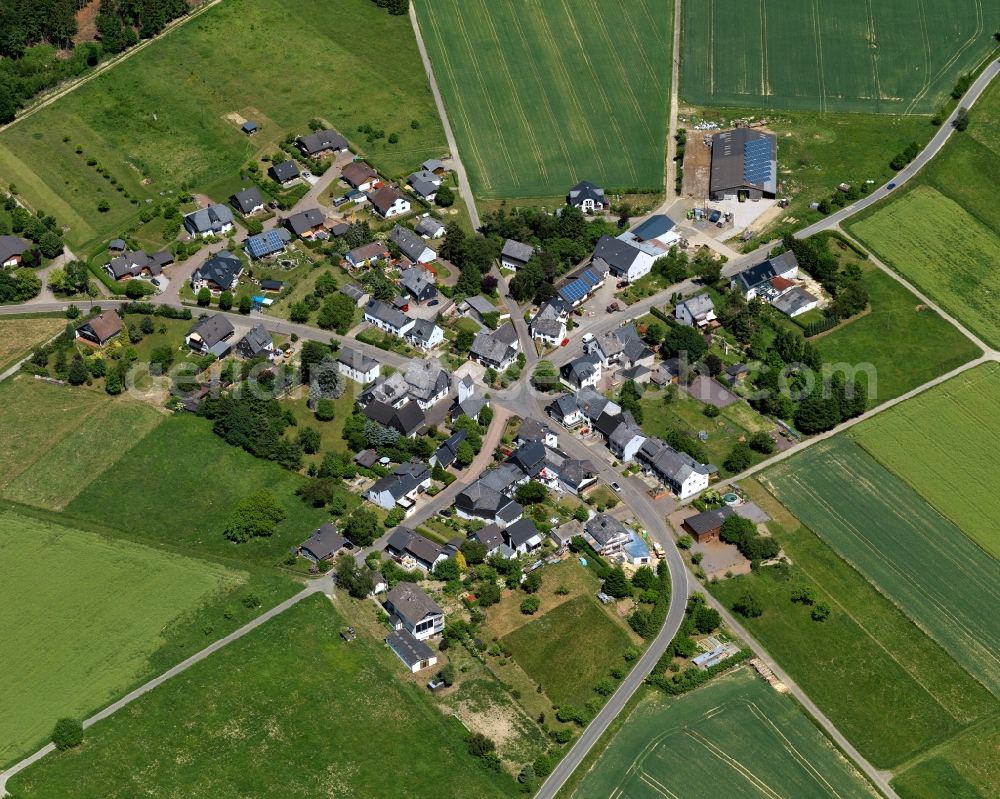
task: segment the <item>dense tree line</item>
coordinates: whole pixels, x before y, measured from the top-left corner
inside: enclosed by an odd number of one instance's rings
[[[86,4],[85,0],[0,0],[0,124],[11,121],[17,110],[25,105],[32,97],[64,80],[75,78],[100,63],[105,54],[121,52],[139,41],[157,34],[173,19],[188,12],[187,0],[102,0],[100,11],[95,21],[100,41],[73,46],[72,38],[78,32],[74,13]]]
[[[274,399],[266,399],[255,396],[249,386],[242,386],[243,390],[204,400],[198,410],[199,415],[214,421],[213,431],[232,445],[240,447],[256,457],[275,461],[289,469],[298,470],[302,463],[302,447],[296,440],[284,437],[286,428],[295,423],[294,417]]]

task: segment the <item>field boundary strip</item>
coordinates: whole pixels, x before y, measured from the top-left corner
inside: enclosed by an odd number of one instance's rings
[[[693,729],[686,729],[683,733],[706,749],[720,761],[728,766],[745,779],[763,795],[769,799],[785,799],[781,795],[761,779],[740,761],[730,755],[700,732]]]
[[[825,71],[822,48],[822,29],[819,12],[818,0],[812,0],[813,28],[817,61],[817,71],[819,84],[820,102],[820,109],[823,114],[827,111]]]
[[[878,37],[876,28],[876,24],[872,0],[865,0],[866,13],[868,19],[869,45],[871,53],[871,61],[875,106],[875,113],[879,113],[882,99],[882,95],[878,65]],[[926,70],[929,70],[929,62]],[[927,81],[925,75],[925,87]]]

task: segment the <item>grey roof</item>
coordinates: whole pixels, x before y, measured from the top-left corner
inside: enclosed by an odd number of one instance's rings
[[[617,426],[613,431],[609,437],[609,447],[614,447],[621,451],[628,444],[636,438],[646,438],[641,429],[633,422],[625,421]],[[631,415],[626,412],[623,416]]]
[[[758,288],[769,283],[774,278],[792,270],[798,266],[797,258],[792,250],[787,250],[779,255],[751,266],[738,273],[733,277],[733,281],[745,291]]]
[[[639,225],[629,231],[634,237],[640,241],[646,241],[657,238],[671,231],[675,226],[674,222],[668,217],[662,214],[656,214],[651,216]]]
[[[397,500],[404,496],[430,477],[430,471],[426,465],[417,461],[412,461],[398,465],[392,473],[376,481],[368,491],[376,493],[388,492],[393,498]]]
[[[515,350],[509,345],[498,339],[493,332],[480,332],[475,337],[470,352],[474,356],[497,364],[501,364],[514,358],[516,354]]]
[[[480,315],[497,312],[498,310],[492,303],[480,295],[475,295],[466,297],[465,302],[470,308]]]
[[[714,134],[712,140],[710,195],[729,190],[754,188],[766,193],[775,194],[777,185],[777,138],[773,135],[743,127]]]
[[[634,324],[630,324],[618,329],[616,335],[623,344],[622,354],[629,361],[634,362],[653,355],[653,353],[636,329]]]
[[[227,250],[222,250],[212,256],[196,269],[192,275],[193,281],[205,280],[213,283],[223,289],[228,290],[232,284],[239,276],[244,268],[241,260]]]
[[[480,477],[478,482],[484,486],[502,494],[510,491],[513,486],[525,477],[523,470],[513,463],[504,462],[484,472]]]
[[[422,198],[426,199],[435,195],[440,187],[437,184],[423,179],[416,174],[411,174],[408,179],[409,184],[415,193]]]
[[[688,298],[681,302],[678,307],[683,304],[694,319],[696,319],[710,312],[714,311],[714,304],[710,296],[706,291],[697,295]]]
[[[574,536],[582,536],[584,531],[583,524],[578,520],[572,519],[551,531],[549,535],[557,544],[563,544],[568,543]]]
[[[237,350],[246,357],[254,357],[273,348],[273,343],[270,332],[260,323],[247,333],[237,344]]]
[[[390,632],[386,637],[386,643],[410,668],[424,661],[430,661],[435,657],[433,652],[426,643],[415,638],[404,629]]]
[[[373,401],[378,401],[390,405],[394,405],[405,399],[409,395],[410,387],[403,375],[398,372],[394,372],[387,377],[380,380],[360,394],[357,401],[363,405]]]
[[[367,417],[386,427],[390,427],[407,436],[414,432],[426,421],[426,417],[416,401],[408,401],[397,409],[378,400],[374,400],[365,405],[364,412]]]
[[[300,149],[305,155],[310,155],[328,150],[342,150],[348,148],[348,141],[333,129],[326,129],[298,138],[297,143]]]
[[[558,467],[559,479],[568,485],[577,488],[587,480],[595,476],[597,470],[592,462],[588,460],[572,459],[567,459]]]
[[[487,547],[487,554],[505,542],[498,526],[494,523],[489,523],[472,535],[472,538]]]
[[[315,558],[328,560],[345,545],[346,539],[338,533],[335,524],[327,523],[316,529],[310,537],[300,545],[300,549],[308,550]]]
[[[608,544],[615,537],[628,535],[628,531],[620,521],[605,513],[599,513],[589,520],[584,526],[585,531],[601,546]]]
[[[379,320],[397,329],[403,327],[410,318],[389,304],[373,298],[363,310],[366,315]]]
[[[623,343],[615,331],[610,331],[598,334],[595,340],[602,354],[608,359],[621,354],[624,349]]]
[[[523,508],[517,503],[490,486],[480,479],[461,491],[456,497],[455,505],[471,515],[500,519],[504,521],[515,518],[523,512]]]
[[[324,213],[318,208],[312,208],[292,215],[287,218],[286,223],[295,234],[300,236],[304,233],[324,224],[326,217]]]
[[[456,458],[459,445],[466,440],[468,434],[467,430],[461,429],[443,442],[434,454],[434,458],[439,465],[446,468],[452,464]]]
[[[395,188],[391,186],[383,186],[371,194],[368,199],[371,203],[383,216],[395,202],[400,199],[405,199],[405,196]]]
[[[199,209],[185,216],[185,222],[188,227],[193,228],[197,233],[202,233],[220,229],[228,224],[232,224],[233,220],[232,212],[227,206],[220,204],[213,204],[205,208]]]
[[[272,165],[268,170],[279,183],[283,183],[299,177],[299,170],[295,161],[289,159]]]
[[[443,615],[444,611],[418,586],[414,583],[402,581],[396,584],[388,593],[386,599],[392,606],[395,613],[411,625],[415,625],[429,615]],[[413,533],[413,539],[423,538]]]
[[[531,321],[531,331],[533,335],[539,335],[554,339],[564,335],[565,331],[565,322],[557,318],[536,318]]]
[[[234,328],[227,318],[221,314],[214,314],[198,321],[189,329],[188,334],[197,333],[206,346],[210,348],[223,341],[234,334]]]
[[[571,205],[579,205],[584,199],[591,199],[599,203],[605,203],[605,195],[603,189],[588,181],[583,180],[569,190],[569,200]]]
[[[426,347],[430,346],[431,337],[437,327],[432,321],[424,319],[416,319],[405,335],[405,337],[421,344]]]
[[[433,237],[441,230],[445,228],[444,224],[439,220],[432,217],[427,217],[419,221],[415,229],[418,234]]]
[[[600,416],[594,421],[593,427],[610,441],[612,436],[620,426],[625,426],[625,420],[622,414],[614,414],[606,412],[602,412]]]
[[[338,362],[343,364],[361,373],[366,373],[379,366],[379,362],[359,351],[346,346],[341,348],[338,354]]]
[[[530,260],[534,253],[535,249],[532,245],[522,243],[512,239],[507,239],[505,242],[501,252],[501,257],[506,258],[526,264]]]
[[[413,262],[417,262],[420,257],[428,247],[425,241],[411,230],[396,224],[388,236],[388,239],[397,245],[402,253]]]
[[[108,250],[112,251],[116,251],[120,252],[126,250],[128,245],[124,240],[119,238],[110,241]],[[28,243],[24,240],[9,236],[0,236],[0,256],[4,255],[2,249],[6,240],[10,239],[14,239],[24,244]],[[0,262],[4,259],[0,258]]]
[[[441,182],[441,178],[432,171],[424,169],[421,169],[412,173],[408,177],[408,181],[417,180],[432,184],[438,184]]]
[[[686,453],[678,452],[658,438],[650,438],[645,440],[638,451],[639,458],[661,475],[670,480],[679,484],[683,483],[691,474],[704,471],[704,467]]]
[[[378,241],[373,241],[353,249],[347,253],[347,259],[356,264],[376,258],[385,258],[388,254],[388,249],[384,242]]]
[[[545,466],[547,454],[544,444],[539,441],[530,441],[523,444],[510,454],[506,462],[515,466],[530,478],[536,477]]]
[[[592,377],[597,371],[601,359],[595,354],[593,355],[583,355],[564,365],[560,369],[561,376],[571,383],[579,386],[586,380]]]
[[[541,442],[545,440],[546,435],[552,432],[550,426],[544,422],[534,418],[530,417],[522,422],[517,434],[517,439],[525,441],[536,441]]]
[[[613,414],[621,413],[621,409],[617,404],[603,396],[593,387],[587,386],[579,390],[576,395],[578,407],[582,411],[591,419],[596,419],[600,417],[602,413],[607,412]]]
[[[367,292],[361,287],[353,283],[347,283],[340,287],[341,292],[356,302],[360,300],[367,295]]]
[[[437,360],[413,360],[408,365],[404,373],[404,378],[409,387],[409,393],[413,396],[426,401],[451,387],[451,375]]]
[[[444,163],[438,159],[428,159],[421,165],[422,169],[433,172],[439,169],[444,169],[445,167]]]
[[[512,322],[507,322],[491,333],[494,338],[502,343],[512,346],[518,341],[518,334]]]
[[[159,275],[162,270],[162,266],[172,261],[172,254],[167,251],[162,251],[152,256],[148,255],[144,250],[137,251],[126,251],[112,259],[108,265],[112,275],[116,279],[120,279],[128,275],[137,276],[141,274],[144,269],[154,275]]]
[[[511,547],[515,549],[520,546],[524,545],[534,537],[540,537],[539,532],[534,522],[530,519],[526,518],[522,518],[509,526],[505,530],[505,537]]]
[[[553,297],[541,305],[534,318],[535,320],[546,319],[562,319],[566,318],[571,310],[564,301],[557,297]]]
[[[547,410],[551,409],[550,412],[553,412],[562,418],[570,416],[578,410],[577,399],[575,395],[566,393],[556,398],[547,406]]]
[[[778,310],[790,316],[817,302],[817,298],[801,287],[795,286],[770,302]]]
[[[640,254],[640,250],[621,240],[604,234],[598,242],[594,250],[593,256],[594,260],[600,259],[607,263],[611,270],[623,272],[627,271]]]
[[[404,270],[401,277],[400,284],[417,302],[424,302],[434,298],[438,294],[432,274],[417,266],[409,269]]]
[[[451,412],[451,419],[457,419],[460,415],[465,415],[471,418],[477,418],[482,409],[488,404],[488,400],[480,394],[473,394],[461,402],[456,403]]]
[[[245,214],[249,214],[254,208],[258,208],[264,204],[264,197],[256,186],[250,186],[250,187],[237,192],[233,196],[233,203]]]

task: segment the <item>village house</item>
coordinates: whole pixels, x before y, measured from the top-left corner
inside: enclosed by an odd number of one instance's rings
[[[372,299],[364,310],[364,321],[395,336],[401,337],[414,325],[414,320],[410,318],[392,306],[379,300]]]
[[[675,319],[681,324],[690,327],[706,328],[713,325],[716,320],[713,301],[706,291],[679,302],[675,308]]]
[[[538,311],[529,324],[529,330],[533,340],[538,340],[550,346],[559,346],[567,337],[567,322],[569,314],[569,309],[563,301],[556,297],[542,304]]]
[[[398,465],[391,474],[378,480],[368,489],[367,499],[387,511],[399,506],[407,513],[411,512],[419,495],[430,487],[430,471],[426,464],[414,460]]]
[[[499,371],[505,371],[517,358],[517,349],[505,334],[500,333],[508,324],[496,331],[488,332],[484,331],[477,334],[474,339],[470,352],[470,358],[484,366]],[[513,338],[516,342],[516,330]]]
[[[235,333],[235,329],[226,317],[221,314],[215,314],[198,320],[190,329],[185,339],[185,343],[192,349],[203,354],[211,354],[220,359],[224,357],[230,351],[230,346],[227,342]]]
[[[654,476],[660,480],[681,499],[685,499],[698,493],[709,486],[711,471],[709,467],[699,463],[690,456],[674,449],[658,438],[647,438],[640,447],[636,457],[647,475]]]
[[[351,268],[360,268],[373,265],[380,261],[385,261],[389,259],[390,255],[389,249],[385,242],[379,241],[373,241],[350,250],[345,256],[345,259]]]
[[[385,604],[386,610],[390,616],[390,622],[395,630],[404,630],[418,640],[425,640],[441,633],[444,628],[444,611],[415,583],[403,581],[396,584],[387,594]]]
[[[527,554],[542,545],[543,537],[532,520],[527,518],[522,518],[504,529],[503,536],[507,545],[517,554]]]
[[[444,342],[444,330],[427,319],[416,319],[412,327],[404,336],[404,340],[423,351],[428,351]]]
[[[503,528],[515,522],[523,516],[523,508],[519,503],[497,490],[487,485],[480,479],[461,491],[456,498],[454,507],[458,517],[466,519],[480,519],[494,523]]]
[[[284,221],[288,228],[297,236],[301,238],[312,238],[325,230],[326,217],[324,212],[318,208],[312,208],[291,215]]]
[[[456,461],[458,449],[462,442],[466,440],[468,436],[467,430],[461,429],[444,441],[432,455],[429,462],[432,467],[439,466],[442,468],[448,468]]]
[[[792,280],[798,276],[798,265],[796,257],[792,251],[788,250],[779,255],[746,268],[732,277],[730,284],[732,289],[741,293],[747,301],[757,298],[768,300],[773,296],[777,296],[780,292],[771,284],[776,279]]]
[[[633,282],[650,273],[653,264],[657,256],[636,247],[620,238],[613,238],[604,234],[598,242],[592,256],[595,261],[599,259],[607,264],[611,275],[617,278]]]
[[[296,144],[301,153],[307,157],[317,159],[332,154],[337,154],[348,151],[349,147],[348,140],[333,129],[325,129],[297,138]]]
[[[614,421],[614,426],[607,438],[607,444],[610,451],[623,463],[628,463],[632,461],[647,438],[630,413],[626,411],[619,415],[607,417]]]
[[[800,286],[795,285],[788,288],[770,301],[774,308],[792,318],[799,316],[819,306],[819,299]],[[772,285],[777,283],[778,279],[772,280]]]
[[[397,630],[388,634],[385,639],[386,644],[412,673],[417,673],[422,670],[429,668],[437,664],[439,657],[422,641],[417,639],[405,630]]]
[[[417,568],[428,573],[438,561],[447,559],[442,547],[434,542],[406,527],[400,526],[390,536],[386,545],[386,552],[407,570]]]
[[[384,186],[369,195],[369,200],[376,212],[382,217],[387,219],[407,213],[411,210],[411,202],[395,188],[390,186]]]
[[[231,197],[231,201],[235,208],[244,216],[251,216],[264,210],[265,206],[265,201],[258,187],[256,186],[251,186],[236,193]]]
[[[222,250],[209,258],[192,272],[191,284],[194,291],[198,292],[203,288],[207,288],[214,293],[234,290],[243,271],[243,262],[227,250]]]
[[[353,283],[347,283],[340,287],[340,292],[350,298],[358,308],[362,308],[367,305],[371,298],[369,294],[361,287]]]
[[[378,172],[365,163],[358,161],[354,161],[344,166],[341,172],[341,176],[344,181],[355,190],[361,192],[366,192],[371,190],[379,183]]]
[[[451,374],[436,360],[413,360],[407,366],[402,375],[407,387],[409,397],[415,400],[423,410],[429,409],[447,396],[451,388]],[[401,374],[397,372],[392,377]]]
[[[380,374],[380,363],[374,359],[354,349],[344,346],[338,351],[338,371],[346,377],[363,386],[377,380]]]
[[[244,243],[244,249],[249,258],[256,260],[267,258],[283,253],[291,240],[291,235],[288,230],[281,228],[276,228],[248,237]]]
[[[274,353],[273,341],[270,333],[262,324],[258,324],[247,333],[236,345],[236,353],[246,359],[261,357],[271,358]]]
[[[569,308],[575,308],[586,300],[605,283],[610,267],[602,258],[597,257],[592,259],[588,265],[571,273],[567,276],[563,285],[557,289],[557,295]]]
[[[287,185],[299,179],[300,173],[297,165],[294,160],[289,159],[281,162],[272,164],[268,170],[268,174],[274,181],[283,186]]]
[[[600,356],[596,354],[586,354],[560,367],[560,380],[570,388],[578,390],[587,387],[595,388],[599,385],[602,375],[602,364]]]
[[[550,447],[556,447],[558,444],[558,436],[549,425],[542,421],[529,417],[523,421],[516,435],[516,442],[519,446],[530,443],[540,443]]]
[[[24,239],[16,236],[4,235],[0,235],[0,266],[7,268],[20,266],[23,254],[31,248],[31,243]]]
[[[702,543],[719,540],[722,525],[727,517],[735,514],[734,510],[727,505],[719,509],[703,511],[684,520],[681,527],[695,538],[695,542]]]
[[[470,375],[466,375],[459,383],[457,391],[457,397],[449,412],[449,417],[454,420],[463,415],[477,421],[480,413],[489,403],[485,397],[476,392],[475,384]]]
[[[136,278],[143,274],[155,277],[162,274],[163,267],[173,263],[173,255],[170,250],[163,250],[151,255],[142,250],[134,251],[125,250],[104,265],[104,270],[113,280],[120,280]]]
[[[572,427],[584,421],[584,416],[578,404],[575,395],[566,393],[556,398],[546,406],[546,412],[554,419],[564,426],[568,428]]]
[[[583,537],[594,549],[597,553],[603,556],[609,556],[621,552],[629,538],[629,530],[619,521],[611,515],[604,513],[598,513],[585,523]]]
[[[485,324],[484,319],[493,314],[497,314],[497,321],[510,318],[509,312],[498,308],[485,298],[480,295],[474,295],[465,298],[459,306],[459,309],[477,319]]]
[[[233,230],[233,218],[231,210],[227,206],[220,204],[212,204],[205,208],[199,209],[184,216],[184,226],[190,235],[197,237],[223,236]]]
[[[364,413],[366,417],[388,429],[394,430],[404,437],[414,438],[426,422],[425,414],[416,401],[411,400],[404,402],[398,409],[377,400],[370,402],[364,406]]]
[[[325,523],[315,530],[311,536],[298,547],[298,554],[315,562],[322,561],[332,562],[336,556],[346,544],[346,539],[338,533],[336,526],[331,523]]]
[[[567,200],[568,204],[579,209],[584,212],[602,211],[610,207],[603,189],[588,181],[584,180],[571,188],[568,193]]]
[[[87,320],[77,327],[76,332],[77,337],[87,342],[101,347],[105,346],[108,342],[120,334],[123,328],[123,322],[116,310],[105,311],[99,315]]]
[[[407,182],[415,194],[428,202],[433,202],[435,198],[442,181],[440,176],[429,170],[422,169],[418,171],[410,174],[407,178]]]
[[[413,267],[403,271],[400,281],[400,285],[414,301],[419,304],[425,303],[437,298],[438,294],[433,275],[420,267]]]
[[[512,239],[507,239],[503,246],[500,257],[501,267],[506,269],[515,271],[525,266],[530,260],[535,252],[535,248],[531,245],[519,242]]]
[[[474,533],[470,535],[470,539],[474,540],[482,544],[486,549],[486,557],[488,558],[503,550],[509,550],[504,540],[504,537],[499,528],[496,524],[492,523],[486,525]]]
[[[429,215],[425,217],[416,225],[415,232],[424,238],[432,240],[440,238],[446,233],[446,226],[439,220]]]
[[[412,231],[399,225],[395,225],[387,239],[396,245],[400,251],[412,264],[424,264],[432,262],[436,257],[436,252],[428,246],[423,239]]]

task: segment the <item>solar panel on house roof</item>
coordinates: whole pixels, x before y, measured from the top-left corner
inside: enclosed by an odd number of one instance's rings
[[[578,279],[560,289],[559,293],[562,298],[572,303],[581,299],[589,293],[589,286],[583,281]]]

